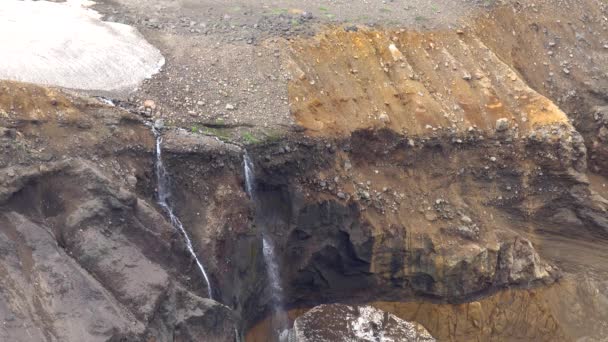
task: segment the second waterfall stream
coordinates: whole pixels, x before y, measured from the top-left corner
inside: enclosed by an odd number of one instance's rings
[[[287,341],[288,321],[287,315],[283,307],[283,289],[281,283],[280,273],[273,242],[268,235],[265,228],[262,228],[262,235],[263,255],[270,285],[271,296],[275,320],[275,328],[279,341]],[[246,191],[250,198],[255,204],[257,209],[256,191],[254,165],[248,153],[246,151],[243,157],[245,179],[245,185]]]
[[[156,128],[151,127],[156,139],[156,152],[155,171],[157,179],[157,189],[158,203],[168,215],[173,226],[179,230],[185,241],[187,249],[193,258],[198,268],[202,274],[207,286],[209,299],[213,299],[211,285],[206,270],[196,254],[191,240],[188,234],[180,220],[174,213],[169,201],[171,195],[169,177],[163,164],[162,159],[162,137],[160,133]]]

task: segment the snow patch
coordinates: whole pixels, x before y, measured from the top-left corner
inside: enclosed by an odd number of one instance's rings
[[[89,8],[94,2],[85,0],[69,0],[63,2],[3,0],[0,9],[0,74],[0,79],[5,79],[77,89],[114,91],[121,90],[132,90],[143,80],[158,72],[164,63],[164,58],[158,50],[150,44],[132,27],[123,24],[101,21],[101,14]]]

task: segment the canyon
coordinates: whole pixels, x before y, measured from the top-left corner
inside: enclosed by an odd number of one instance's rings
[[[608,328],[608,3],[598,0],[495,1],[421,6],[413,17],[411,6],[358,8],[359,4],[286,1],[264,5],[251,0],[232,7],[226,3],[154,0],[145,6],[133,0],[112,0],[91,5],[109,25],[132,25],[163,55],[164,67],[132,92],[106,86],[109,80],[79,88],[81,78],[57,81],[57,77],[29,79],[0,76],[0,116],[0,341],[324,341],[337,340],[388,341],[605,341]],[[158,67],[159,55],[147,49],[153,58],[148,68]],[[66,6],[61,0],[44,6]]]

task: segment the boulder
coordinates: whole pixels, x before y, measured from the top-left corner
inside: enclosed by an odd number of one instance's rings
[[[294,321],[294,327],[290,332],[288,342],[306,342],[373,341],[428,342],[436,340],[420,324],[406,321],[386,312],[370,306],[352,306],[341,304],[330,304],[315,307]]]

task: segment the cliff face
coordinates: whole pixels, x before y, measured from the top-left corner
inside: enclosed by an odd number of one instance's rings
[[[606,125],[605,76],[596,71],[607,67],[602,38],[594,33],[606,29],[604,4],[586,1],[539,16],[552,3],[541,3],[537,9],[510,5],[497,6],[466,28],[418,31],[361,26],[327,27],[314,35],[266,43],[280,47],[290,118],[296,125],[262,138],[243,135],[238,143],[229,138],[242,133],[242,126],[218,121],[185,128],[162,119],[153,102],[139,108],[129,101],[108,101],[75,93],[14,82],[0,81],[0,328],[0,339],[56,341],[232,341],[241,333],[250,341],[269,341],[272,295],[262,251],[261,231],[273,242],[284,294],[283,303],[293,321],[308,309],[324,303],[369,304],[405,320],[419,322],[439,341],[486,340],[532,340],[565,341],[606,336],[608,203],[604,170]],[[163,162],[170,178],[171,204],[193,243],[193,248],[209,275],[213,299],[180,234],[157,201],[156,148],[151,125],[160,131]],[[243,157],[246,150],[254,163],[255,198],[246,195]],[[584,24],[568,23],[567,12],[583,15],[583,3],[589,6]]]
[[[155,206],[153,197],[141,195],[151,193],[149,178],[153,169],[153,137],[137,116],[103,105],[96,100],[70,96],[63,93],[30,85],[2,82],[3,155],[0,188],[2,237],[0,270],[2,274],[2,340],[82,341],[133,340],[206,340],[229,341],[234,339],[234,316],[227,307],[200,296],[200,281],[190,281],[190,277],[198,277],[174,229]]]

